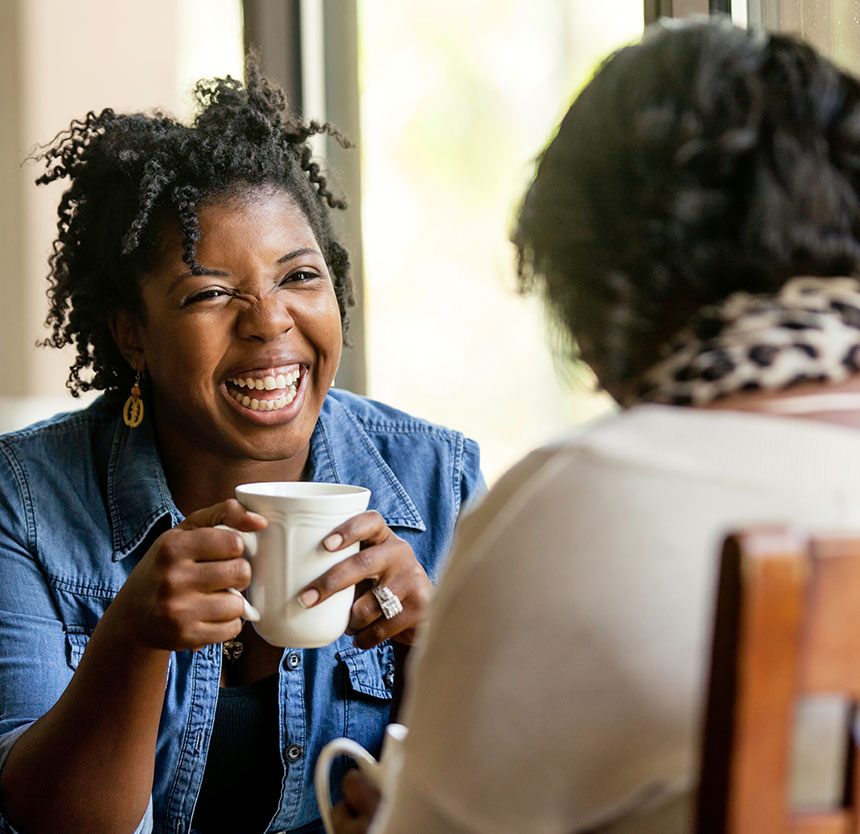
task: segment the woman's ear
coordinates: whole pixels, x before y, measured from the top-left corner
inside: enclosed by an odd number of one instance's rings
[[[145,368],[145,358],[144,354],[141,323],[138,318],[127,310],[122,309],[116,311],[110,316],[109,325],[114,340],[121,354],[134,370],[142,372]]]

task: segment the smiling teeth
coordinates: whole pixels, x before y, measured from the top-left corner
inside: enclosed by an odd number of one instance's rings
[[[295,399],[296,393],[295,389],[291,387],[286,395],[277,399],[267,400],[260,400],[256,398],[252,398],[247,395],[240,392],[230,392],[231,396],[238,402],[245,407],[255,411],[269,411],[282,409],[288,405]]]
[[[268,376],[261,378],[230,378],[229,383],[239,388],[246,388],[250,390],[283,390],[295,385],[298,381],[300,376],[300,370],[295,370],[285,375],[280,373],[276,376]]]
[[[292,403],[296,396],[301,371],[297,369],[286,374],[268,375],[261,378],[243,377],[232,378],[228,380],[229,385],[236,389],[246,389],[247,393],[240,390],[232,390],[228,388],[229,394],[242,406],[254,411],[271,411],[281,409]],[[282,396],[269,399],[253,396],[256,392],[264,390],[268,392],[275,391],[283,392]]]

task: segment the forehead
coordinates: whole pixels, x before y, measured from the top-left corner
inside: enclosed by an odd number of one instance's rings
[[[248,246],[265,244],[269,240],[275,244],[301,238],[306,245],[312,241],[316,245],[315,235],[305,214],[292,197],[280,188],[262,187],[244,190],[238,193],[206,199],[198,207],[197,212],[200,234],[198,245],[198,258],[208,248],[217,248],[228,243],[244,243]]]
[[[213,195],[203,199],[195,209],[199,231],[195,254],[197,263],[204,267],[218,268],[217,264],[243,257],[278,258],[297,248],[317,250],[322,257],[321,246],[304,212],[287,192],[275,186],[251,186],[227,193]],[[150,266],[143,269],[139,275],[145,283],[153,276],[166,271],[170,273],[183,272],[188,268],[184,260],[183,230],[178,218],[163,220],[158,231],[156,255]]]

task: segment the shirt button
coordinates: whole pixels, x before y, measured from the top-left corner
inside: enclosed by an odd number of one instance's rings
[[[295,744],[292,744],[287,747],[286,753],[287,759],[291,762],[295,762],[301,757],[303,752],[303,748],[299,745]]]
[[[384,676],[383,680],[387,688],[393,688],[395,675],[394,670],[390,669]]]
[[[301,659],[299,654],[295,652],[288,653],[286,660],[288,669],[293,670],[299,667],[301,662]]]

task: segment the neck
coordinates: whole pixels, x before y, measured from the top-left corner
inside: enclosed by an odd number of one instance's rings
[[[195,511],[234,497],[235,486],[245,483],[272,481],[299,481],[305,479],[309,456],[309,444],[291,458],[274,460],[226,459],[217,453],[192,444],[172,442],[170,437],[163,437],[156,431],[158,447],[168,486],[175,505],[186,516]]]
[[[860,429],[860,378],[853,376],[844,382],[836,384],[818,384],[800,385],[783,391],[742,393],[729,396],[701,407],[712,409],[722,409],[757,412],[826,422]]]

